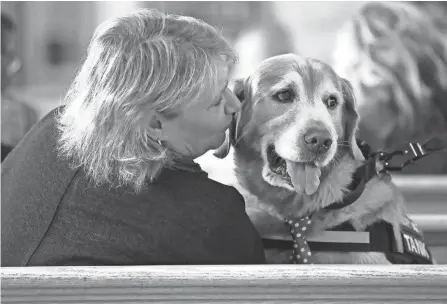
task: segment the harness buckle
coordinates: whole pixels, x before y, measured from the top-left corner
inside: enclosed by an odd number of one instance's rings
[[[407,166],[413,164],[420,159],[435,152],[439,152],[446,151],[446,147],[438,148],[428,148],[427,143],[421,144],[418,142],[413,142],[408,144],[407,149],[403,150],[397,150],[390,152],[379,151],[375,153],[379,161],[383,163],[384,169],[381,171],[401,171]],[[396,156],[401,156],[408,157],[410,158],[401,162],[403,163],[393,165],[389,162]]]

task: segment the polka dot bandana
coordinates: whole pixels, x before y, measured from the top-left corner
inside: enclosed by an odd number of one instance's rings
[[[285,220],[285,225],[288,227],[293,239],[293,253],[291,257],[291,261],[295,264],[313,264],[310,248],[306,240],[306,236],[309,230],[309,227],[312,222],[309,217],[307,217],[297,220]]]

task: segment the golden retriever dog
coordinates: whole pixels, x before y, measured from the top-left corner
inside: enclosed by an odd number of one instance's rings
[[[376,223],[385,222],[390,224],[391,230],[389,237],[395,240],[395,252],[403,252],[405,245],[401,232],[401,225],[407,222],[402,195],[391,181],[388,174],[378,173],[381,169],[378,162],[373,162],[375,169],[373,177],[362,186],[360,197],[353,202],[340,208],[332,208],[349,195],[355,172],[365,161],[364,155],[357,145],[355,136],[359,118],[356,109],[354,94],[348,81],[339,77],[328,64],[312,59],[303,59],[293,54],[285,54],[266,59],[248,78],[234,82],[234,91],[243,104],[241,112],[235,117],[226,143],[215,152],[216,156],[222,158],[228,154],[232,145],[235,169],[239,184],[238,189],[246,198],[248,214],[263,238],[287,242],[287,248],[266,248],[266,256],[269,263],[290,263],[292,254],[299,255],[292,245],[291,231],[296,228],[296,235],[307,234],[306,238],[300,240],[306,245],[314,240],[331,237],[334,232],[329,230],[344,223],[351,224],[352,231],[340,232],[349,235],[343,242],[350,242]],[[313,250],[311,245],[312,252],[306,252],[310,257],[303,262],[322,263],[360,263],[385,264],[390,263],[384,252],[364,252],[344,250]],[[284,223],[290,220],[297,221],[294,227],[289,229]],[[301,231],[300,220],[310,224]],[[419,253],[425,254],[425,244]]]
[[[400,149],[409,142],[423,142],[433,138],[432,146],[447,146],[447,68],[447,7],[446,2],[373,2],[367,3],[340,29],[333,51],[333,68],[341,76],[350,79],[356,93],[359,114],[362,118],[359,127],[359,136],[375,149],[384,149],[389,150]],[[437,153],[405,169],[402,173],[415,174],[447,174],[447,158],[445,153]]]

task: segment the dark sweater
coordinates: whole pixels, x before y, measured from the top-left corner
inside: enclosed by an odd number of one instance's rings
[[[88,182],[83,169],[71,170],[68,162],[57,155],[56,148],[57,130],[55,126],[55,111],[52,111],[34,127],[6,158],[2,165],[1,221],[2,245],[2,266],[61,265],[138,265],[161,264],[249,264],[265,262],[261,239],[246,213],[244,199],[235,189],[210,180],[204,172],[176,171],[165,168],[156,183],[150,184],[136,195],[127,187],[113,188],[108,185],[93,187]]]

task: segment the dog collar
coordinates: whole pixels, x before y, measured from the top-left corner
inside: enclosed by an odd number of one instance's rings
[[[265,249],[277,249],[288,250],[293,249],[293,254],[290,260],[294,263],[307,264],[312,264],[312,256],[311,252],[319,251],[346,252],[380,252],[384,253],[389,261],[394,264],[433,264],[433,259],[420,231],[414,222],[406,218],[405,223],[401,225],[400,230],[402,238],[402,242],[399,247],[395,237],[394,228],[390,223],[384,221],[376,222],[363,231],[356,231],[350,223],[346,222],[336,227],[325,231],[319,235],[314,237],[302,236],[306,233],[302,233],[296,238],[302,238],[301,242],[295,239],[292,235],[285,238],[263,238],[263,244]],[[295,228],[293,232],[297,233],[301,232],[300,228],[305,226],[295,226],[296,223],[306,223],[305,218],[299,221],[287,221],[288,226],[292,225]],[[403,247],[403,251],[398,249]]]

